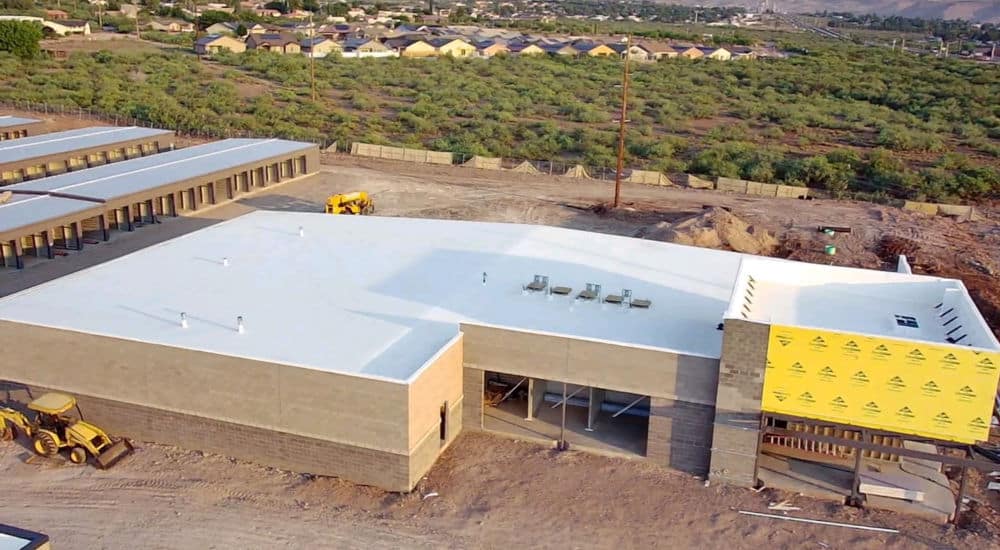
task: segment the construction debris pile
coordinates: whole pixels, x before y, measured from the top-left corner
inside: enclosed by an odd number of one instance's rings
[[[778,245],[778,240],[768,231],[756,228],[721,207],[706,208],[702,213],[674,222],[660,222],[648,227],[641,228],[634,236],[647,239],[701,247],[720,249],[756,255],[772,255]]]

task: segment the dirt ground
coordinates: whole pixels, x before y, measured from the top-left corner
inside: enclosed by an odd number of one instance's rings
[[[986,478],[974,477],[970,494],[975,500],[965,528],[954,528],[888,512],[855,509],[793,495],[711,486],[694,477],[641,462],[554,450],[485,434],[463,434],[410,495],[393,494],[339,480],[280,471],[216,456],[140,442],[138,453],[109,471],[75,467],[58,460],[28,459],[32,453],[17,445],[0,445],[0,494],[7,505],[0,510],[0,521],[50,533],[57,547],[118,548],[253,548],[266,546],[336,548],[505,548],[515,543],[548,548],[664,547],[799,548],[1000,548],[1000,519],[990,505],[1000,505],[996,495],[985,495]],[[328,194],[363,189],[374,194],[378,215],[446,218],[544,224],[626,235],[642,235],[705,213],[705,206],[725,208],[749,226],[748,231],[770,233],[780,243],[775,253],[809,261],[871,267],[883,267],[878,246],[887,235],[909,239],[917,269],[964,278],[978,292],[982,309],[993,308],[993,329],[998,327],[995,273],[1000,261],[1000,233],[995,210],[985,210],[992,219],[962,223],[865,203],[756,198],[701,191],[633,185],[623,186],[626,208],[605,213],[591,207],[612,197],[610,183],[327,156],[320,174],[273,187],[231,203],[126,234],[58,260],[32,262],[23,272],[0,271],[0,296],[255,209],[319,212]],[[737,510],[767,512],[767,503],[786,499],[801,508],[790,516],[900,529],[898,535],[743,516]],[[849,225],[853,232],[829,237],[815,230],[821,224]],[[837,244],[836,256],[822,254],[824,244]]]
[[[17,445],[0,446],[0,485],[5,503],[0,520],[49,533],[57,548],[307,548],[508,548],[515,544],[535,548],[828,548],[994,548],[997,540],[975,530],[957,529],[884,512],[855,509],[769,490],[759,492],[720,486],[705,487],[702,480],[637,461],[602,457],[573,451],[563,452],[487,434],[465,433],[444,455],[412,494],[389,493],[339,480],[281,471],[223,457],[143,443],[134,455],[107,471],[72,465],[65,460],[32,458],[29,450]],[[740,515],[738,510],[768,513],[768,504],[785,499],[802,508],[789,516],[899,529],[898,535]]]

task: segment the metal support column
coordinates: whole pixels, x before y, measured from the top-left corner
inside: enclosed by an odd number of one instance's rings
[[[176,194],[171,193],[165,197],[166,203],[166,210],[172,218],[178,216],[177,210],[176,199]]]
[[[148,223],[154,224],[158,223],[156,215],[156,211],[154,207],[154,203],[153,199],[150,199],[146,202],[148,210],[150,222]]]
[[[565,440],[566,416],[566,402],[568,401],[567,390],[567,385],[564,381],[563,385],[563,389],[562,410],[561,417],[560,438],[558,444],[558,450],[566,450],[568,447]]]
[[[227,198],[231,201],[234,197],[234,184],[233,177],[226,177],[226,184]]]
[[[107,220],[105,214],[99,214],[98,218],[102,233],[102,240],[106,242],[109,240],[109,233]]]
[[[126,230],[130,232],[134,230],[132,217],[131,212],[131,205],[127,205],[122,207],[123,216],[126,221]]]
[[[23,256],[23,251],[20,239],[16,239],[12,241],[13,245],[13,250],[15,258],[15,265],[17,269],[24,269]]]
[[[73,233],[74,237],[75,245],[76,243],[75,249],[79,251],[83,250],[84,242],[83,244],[82,225],[80,222],[72,222],[71,225],[71,229]]]
[[[46,243],[46,253],[48,259],[54,259],[53,242],[50,231],[48,230],[43,230],[41,233],[42,240]]]

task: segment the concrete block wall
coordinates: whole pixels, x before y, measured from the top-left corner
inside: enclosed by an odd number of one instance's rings
[[[743,486],[752,486],[756,460],[761,412],[761,400],[766,364],[770,325],[727,318],[724,325],[723,343],[713,428],[710,479]]]
[[[483,370],[465,366],[463,370],[463,396],[462,423],[463,429],[468,430],[478,431],[483,429],[483,415],[485,384],[485,374]]]
[[[651,401],[647,445],[647,458],[660,465],[699,475],[705,475],[709,470],[711,454],[713,421],[716,410],[711,406],[653,397]]]
[[[410,456],[369,449],[231,422],[100,398],[74,392],[84,418],[106,429],[114,436],[126,435],[132,441],[156,442],[215,453],[302,473],[343,477],[355,482],[397,491],[411,490],[409,470]],[[61,389],[29,385],[0,380],[0,397],[4,402],[25,404],[48,391],[66,391]]]

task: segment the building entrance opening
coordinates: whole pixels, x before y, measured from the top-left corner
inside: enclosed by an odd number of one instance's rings
[[[645,457],[648,435],[650,397],[642,395],[574,384],[493,372],[485,372],[483,429],[527,439],[550,442],[554,445],[564,441],[568,447],[607,454]]]

